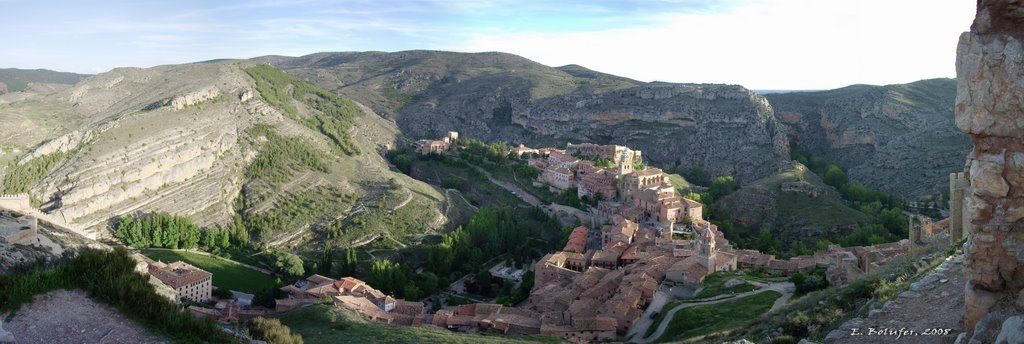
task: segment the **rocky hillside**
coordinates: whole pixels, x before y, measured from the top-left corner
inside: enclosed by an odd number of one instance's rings
[[[109,219],[125,214],[156,211],[190,215],[201,225],[228,224],[240,208],[258,241],[272,245],[300,242],[342,222],[355,220],[348,215],[359,211],[362,217],[400,208],[417,210],[410,226],[428,230],[444,223],[445,197],[433,188],[391,170],[380,153],[400,136],[395,125],[356,103],[315,88],[271,68],[249,61],[221,61],[212,63],[163,66],[146,69],[120,68],[88,78],[68,89],[53,92],[10,94],[0,98],[0,132],[0,142],[4,142],[3,193],[29,192],[44,211],[63,217],[68,223],[90,229],[92,234],[104,236]],[[369,228],[374,222],[360,217],[362,230],[339,234],[353,242],[387,230],[383,225]]]
[[[31,83],[61,84],[72,85],[77,83],[90,75],[63,72],[59,72],[43,69],[30,70],[10,68],[0,68],[0,95],[11,92],[20,92],[26,90]]]
[[[413,138],[436,137],[448,130],[456,130],[465,135],[490,141],[501,140],[512,143],[557,144],[582,141],[628,145],[644,151],[645,158],[661,166],[701,166],[714,175],[733,174],[743,183],[774,174],[788,156],[788,142],[767,101],[762,97],[742,87],[732,85],[645,83],[592,71],[576,65],[553,68],[513,55],[501,53],[479,53],[473,54],[429,51],[406,51],[402,52],[323,53],[294,58],[271,56],[260,59],[321,87],[352,98],[395,120],[403,133]]]
[[[791,242],[799,241],[812,246],[816,241],[824,239],[835,241],[858,226],[874,222],[873,218],[848,206],[834,188],[823,183],[820,178],[799,162],[791,162],[779,173],[745,185],[723,199],[718,204],[726,209],[735,223],[748,228],[759,229],[767,229],[788,248]]]
[[[872,188],[895,194],[903,198],[913,200],[923,196],[931,196],[948,188],[948,174],[963,169],[963,161],[970,149],[970,140],[955,127],[953,115],[956,92],[956,81],[952,79],[930,79],[907,84],[879,86],[856,85],[829,91],[774,94],[765,95],[774,109],[776,117],[790,129],[790,140],[801,149],[820,155],[838,163],[848,170],[851,179],[861,182]]]

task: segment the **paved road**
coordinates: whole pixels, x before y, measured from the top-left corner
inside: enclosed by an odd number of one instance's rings
[[[753,291],[737,294],[732,297],[723,297],[701,302],[682,304],[668,311],[665,317],[659,325],[658,329],[650,336],[643,338],[634,339],[630,342],[637,343],[648,343],[657,339],[662,336],[676,313],[683,309],[700,305],[715,304],[760,293],[767,291],[775,291],[781,293],[783,296],[776,300],[769,312],[774,312],[780,307],[784,306],[795,290],[795,286],[789,282],[767,284],[754,281],[746,281],[760,288]],[[648,322],[642,329],[638,326],[634,326],[635,333],[642,335],[650,325]],[[645,312],[645,317],[649,317]]]

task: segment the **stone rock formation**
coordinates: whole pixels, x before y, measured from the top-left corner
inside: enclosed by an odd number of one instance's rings
[[[8,87],[6,83],[0,82],[0,95],[8,93],[9,91]]]
[[[1024,259],[1024,101],[1021,97],[1024,92],[1024,3],[1019,0],[980,0],[976,17],[970,31],[961,35],[958,48],[957,67],[958,90],[956,104],[956,125],[970,136],[975,147],[968,157],[966,171],[971,187],[966,196],[967,215],[972,218],[968,231],[970,238],[966,245],[968,283],[965,288],[965,329],[972,331],[989,316],[1024,313]]]

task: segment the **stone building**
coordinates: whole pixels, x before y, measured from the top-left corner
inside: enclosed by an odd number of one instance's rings
[[[575,178],[573,172],[566,168],[558,166],[550,166],[544,169],[540,177],[541,181],[559,190],[566,190],[573,187]]]
[[[179,261],[167,264],[158,261],[149,265],[149,273],[166,285],[175,290],[177,299],[183,299],[198,302],[203,302],[212,298],[212,274],[206,271],[193,266],[187,263]]]

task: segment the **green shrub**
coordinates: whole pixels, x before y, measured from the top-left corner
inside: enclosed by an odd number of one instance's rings
[[[261,317],[257,317],[252,320],[246,325],[254,339],[266,341],[271,344],[302,344],[304,339],[298,334],[292,334],[290,329],[284,325],[277,319],[269,319]]]

